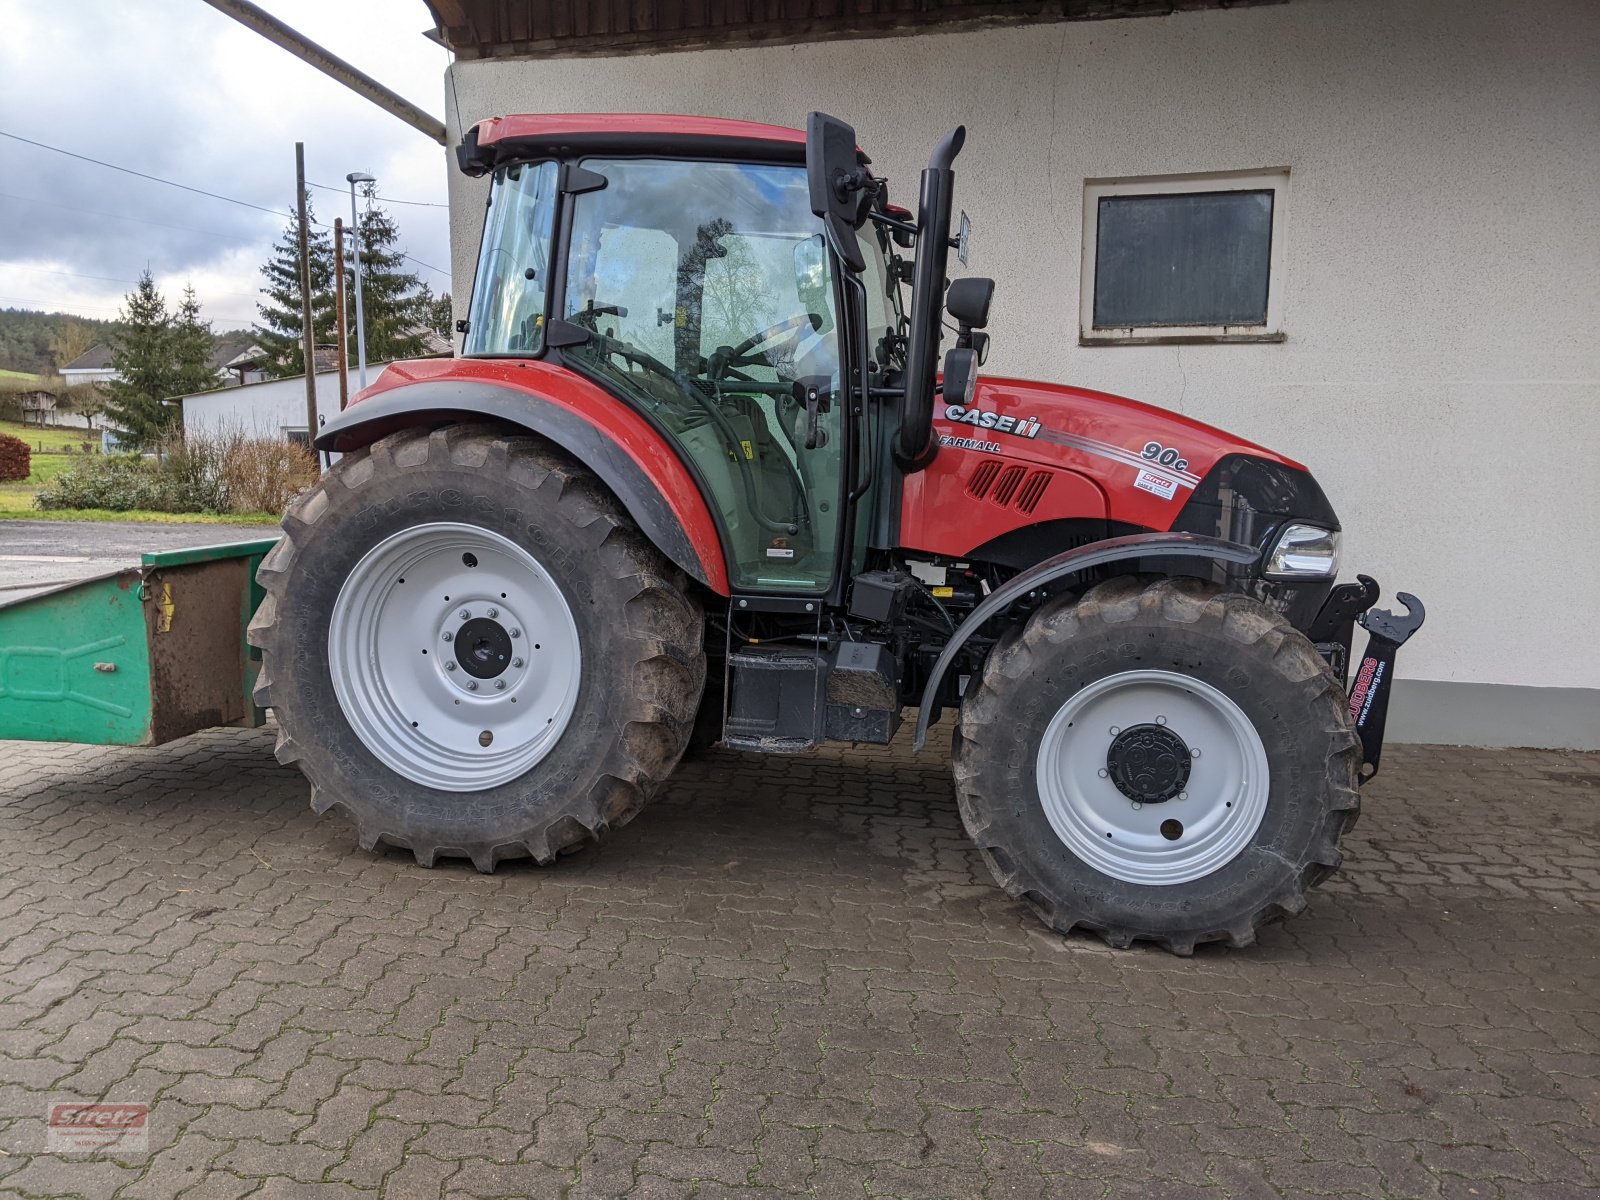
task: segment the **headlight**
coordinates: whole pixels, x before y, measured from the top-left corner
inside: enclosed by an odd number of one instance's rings
[[[1336,575],[1338,566],[1339,532],[1305,524],[1288,524],[1280,533],[1265,563],[1264,575],[1271,578],[1330,578]]]

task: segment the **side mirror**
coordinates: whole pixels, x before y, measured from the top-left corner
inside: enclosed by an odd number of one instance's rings
[[[826,251],[822,235],[815,235],[796,243],[793,256],[796,289],[803,311],[809,315],[813,331],[821,333],[829,322],[830,308],[826,262]]]
[[[953,348],[945,354],[943,372],[943,395],[946,403],[970,407],[973,401],[980,357],[975,349]]]
[[[964,330],[979,329],[986,327],[995,284],[992,279],[979,277],[966,277],[954,281],[950,284],[946,297],[946,310]]]
[[[848,269],[857,274],[865,269],[865,259],[855,233],[865,223],[872,196],[871,176],[859,159],[853,127],[838,119],[819,112],[812,112],[807,119],[806,161],[809,197],[812,212],[823,220],[829,241]]]

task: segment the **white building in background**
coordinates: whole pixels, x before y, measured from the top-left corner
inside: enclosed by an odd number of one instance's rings
[[[247,383],[182,397],[184,437],[242,434],[253,437],[279,437],[307,443],[307,397],[303,374],[286,378]],[[318,372],[315,379],[319,424],[332,419],[340,413],[338,370]],[[386,364],[369,365],[369,380]],[[351,391],[355,391],[352,371]]]
[[[940,135],[960,123],[969,131],[957,168],[957,201],[974,222],[972,272],[997,279],[989,371],[1082,384],[1161,405],[1254,439],[1309,464],[1344,522],[1346,579],[1358,569],[1425,599],[1429,621],[1400,657],[1391,739],[1600,748],[1600,481],[1600,6],[1590,0],[1307,0],[1212,8],[1122,20],[1064,21],[1063,12],[1128,13],[1160,7],[1128,0],[1054,6],[933,0],[910,10],[876,0],[784,5],[785,19],[705,15],[747,9],[642,3],[557,21],[552,0],[461,0],[430,5],[456,55],[445,92],[452,135],[493,114],[556,111],[682,112],[798,125],[816,108],[849,120],[898,202],[914,205],[918,173]],[[1140,322],[1140,296],[1097,291],[1094,264],[1117,250],[1116,203],[1131,196],[1188,196],[1242,189],[1271,195],[1272,238],[1259,262],[1272,340],[1145,344],[1099,325]],[[488,182],[451,173],[454,297],[465,310]],[[1095,321],[1096,307],[1135,315]]]

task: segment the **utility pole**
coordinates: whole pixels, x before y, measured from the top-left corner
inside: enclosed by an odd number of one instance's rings
[[[297,179],[298,245],[300,260],[303,330],[303,347],[305,371],[308,438],[313,443],[318,433],[313,317],[308,225],[308,210],[305,178],[303,142],[295,144]]]
[[[344,224],[342,218],[336,218],[334,224],[335,261],[337,266],[335,299],[336,313],[339,395],[339,406],[341,413],[348,405],[348,361],[344,277]]]

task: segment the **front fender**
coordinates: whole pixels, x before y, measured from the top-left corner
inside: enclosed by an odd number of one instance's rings
[[[935,698],[943,678],[961,648],[982,625],[1011,606],[1018,598],[1057,579],[1110,563],[1153,557],[1185,557],[1247,565],[1260,557],[1258,549],[1214,537],[1183,533],[1146,533],[1114,538],[1066,551],[1014,576],[982,601],[953,634],[930,673],[921,698],[914,748],[922,749],[930,722],[937,711]]]
[[[480,418],[510,423],[553,442],[589,468],[614,493],[645,536],[677,566],[722,597],[731,592],[719,531],[696,483],[676,454],[644,419],[598,387],[546,363],[513,360],[438,360],[395,364],[354,404],[320,429],[314,444],[318,450],[342,452],[358,449],[402,428]]]

